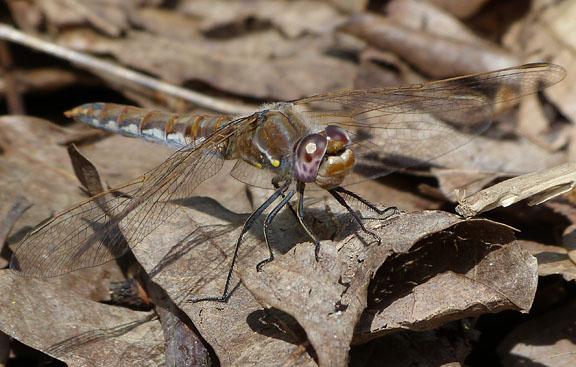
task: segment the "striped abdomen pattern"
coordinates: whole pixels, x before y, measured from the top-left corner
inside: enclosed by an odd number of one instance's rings
[[[88,103],[66,112],[66,116],[94,127],[130,136],[138,137],[178,147],[190,144],[194,142],[198,143],[205,137],[210,135],[231,120],[231,116],[210,116],[194,115],[182,116],[167,112],[146,110],[141,108],[130,106],[107,103]]]

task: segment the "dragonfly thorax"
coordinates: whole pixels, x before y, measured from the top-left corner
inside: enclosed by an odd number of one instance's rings
[[[253,121],[252,125],[249,133],[241,133],[237,135],[235,147],[235,158],[239,158],[253,166],[258,168],[271,170],[284,175],[290,175],[292,170],[292,158],[294,147],[301,137],[308,133],[308,127],[298,118],[285,110],[275,110],[271,109],[261,111],[250,117]]]

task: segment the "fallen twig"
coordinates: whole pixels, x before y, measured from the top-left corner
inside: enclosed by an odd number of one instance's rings
[[[576,185],[576,163],[572,162],[548,169],[527,174],[510,179],[497,184],[485,189],[459,201],[456,211],[467,218],[478,214],[501,206],[506,207],[519,201],[531,197],[533,198],[527,203],[530,205],[537,205],[573,189]]]

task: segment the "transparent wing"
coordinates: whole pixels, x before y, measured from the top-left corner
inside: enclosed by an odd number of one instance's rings
[[[412,166],[441,156],[465,144],[475,135],[485,130],[491,123],[495,105],[541,90],[562,80],[565,75],[565,69],[552,64],[540,63],[520,66],[491,72],[460,77],[409,87],[360,90],[325,94],[293,101],[294,105],[299,106],[302,113],[320,125],[338,125],[349,131],[353,138],[355,154],[357,158],[357,168],[365,179],[378,177],[397,169]],[[357,177],[344,183],[352,183]]]
[[[173,200],[189,197],[199,184],[215,174],[221,169],[224,159],[222,147],[234,129],[234,125],[242,123],[242,118],[221,129],[198,146],[188,146],[178,151],[157,167],[133,182],[100,194],[68,210],[53,216],[36,227],[23,240],[12,257],[10,267],[26,276],[47,277],[57,276],[82,268],[100,265],[120,256],[130,247],[137,245],[171,215],[178,207]]]

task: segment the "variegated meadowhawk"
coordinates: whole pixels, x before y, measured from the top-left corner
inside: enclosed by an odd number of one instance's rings
[[[350,212],[363,230],[379,239],[377,235],[365,228],[361,220],[347,204],[342,195],[352,196],[362,201],[360,197],[342,187],[347,184],[384,175],[396,169],[431,160],[459,147],[488,127],[496,104],[538,91],[560,81],[565,75],[564,69],[553,64],[538,63],[407,87],[346,91],[319,95],[287,102],[271,104],[250,115],[242,117],[220,116],[181,116],[169,113],[104,103],[86,104],[69,111],[68,116],[96,127],[174,146],[179,149],[164,162],[131,183],[104,192],[42,222],[25,237],[11,260],[11,268],[28,276],[48,277],[102,264],[122,255],[128,248],[138,244],[176,210],[175,200],[189,197],[198,185],[217,173],[226,159],[238,161],[230,174],[248,184],[274,189],[273,193],[246,221],[237,243],[222,296],[202,299],[224,301],[228,299],[230,279],[242,238],[257,218],[276,201],[281,200],[267,215],[264,224],[264,236],[270,256],[258,264],[258,269],[274,258],[265,232],[278,212],[297,194],[297,218],[315,244],[318,256],[319,241],[303,222],[303,195],[306,184],[314,184],[327,191]]]

